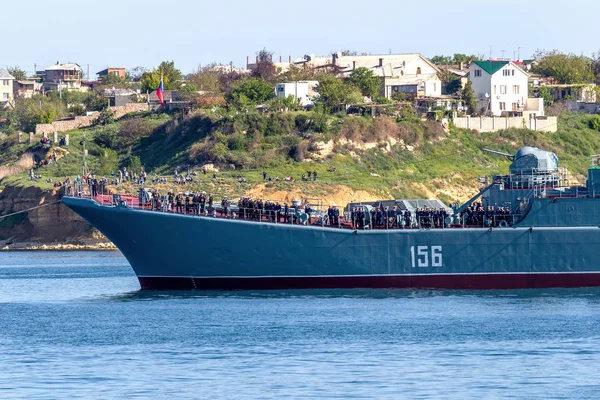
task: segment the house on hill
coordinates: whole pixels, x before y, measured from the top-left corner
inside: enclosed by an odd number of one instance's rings
[[[525,111],[535,111],[538,116],[543,116],[543,106],[539,109],[537,102],[532,99],[532,104],[536,103],[535,110],[528,106],[528,81],[529,75],[524,69],[520,67],[512,61],[498,60],[490,60],[488,61],[474,61],[471,65],[468,78],[472,83],[473,90],[477,100],[477,111],[482,114],[513,116],[520,115]]]
[[[390,99],[395,93],[399,92],[418,97],[440,97],[442,84],[438,75],[441,71],[425,57],[417,53],[410,54],[343,56],[338,52],[329,57],[316,57],[312,55],[308,55],[294,61],[295,65],[327,70],[343,77],[349,77],[354,70],[361,67],[367,68],[382,81],[380,94]]]
[[[109,75],[118,77],[120,79],[125,80],[126,78],[126,69],[124,68],[110,68],[110,67],[101,71],[96,73],[96,74],[100,80],[104,77],[109,76]]]
[[[81,86],[83,74],[82,69],[78,64],[72,63],[62,64],[59,62],[45,69],[43,88],[45,90],[77,90],[81,89]]]
[[[0,108],[5,107],[12,104],[13,98],[13,86],[15,78],[7,71],[4,69],[0,68]]]
[[[41,93],[42,83],[35,80],[15,80],[14,82],[13,93],[15,98],[31,98],[35,94]]]

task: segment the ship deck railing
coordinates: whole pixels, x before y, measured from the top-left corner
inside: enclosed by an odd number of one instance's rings
[[[260,223],[287,224],[328,227],[332,228],[356,230],[435,229],[489,228],[512,226],[522,216],[518,214],[485,215],[470,221],[464,218],[457,223],[453,223],[453,217],[449,216],[443,221],[432,216],[419,217],[411,216],[409,221],[402,215],[386,218],[382,217],[379,223],[372,223],[370,215],[361,219],[346,218],[341,214],[337,224],[332,224],[327,213],[322,210],[317,210],[309,216],[303,211],[296,213],[296,207],[290,207],[286,218],[283,209],[279,212],[274,210],[253,208],[241,208],[232,204],[225,213],[220,204],[214,204],[211,208],[206,203],[203,212],[197,204],[183,204],[180,213],[177,206],[158,207],[152,202],[142,202],[135,196],[109,194],[105,193],[98,193],[94,196],[87,190],[74,191],[65,186],[65,195],[92,199],[102,206],[118,206],[154,212],[160,212],[192,216],[242,220]],[[118,205],[114,199],[119,199]]]

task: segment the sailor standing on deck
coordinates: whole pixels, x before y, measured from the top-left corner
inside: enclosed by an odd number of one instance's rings
[[[214,208],[213,207],[213,195],[211,194],[209,194],[208,201],[208,213],[211,215],[213,215]]]
[[[179,213],[183,213],[183,196],[181,192],[176,196],[175,202],[176,200],[176,212]]]

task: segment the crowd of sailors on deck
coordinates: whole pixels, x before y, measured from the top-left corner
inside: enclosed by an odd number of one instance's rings
[[[464,210],[461,215],[461,220],[468,226],[485,226],[489,227],[510,224],[511,212],[509,207],[497,206],[491,206],[483,207],[481,203],[475,202]]]
[[[414,218],[412,212],[408,209],[402,210],[395,206],[391,209],[382,205],[378,207],[373,207],[369,209],[363,206],[357,206],[352,208],[351,214],[352,226],[356,229],[364,229],[365,227],[378,228],[410,228],[414,227],[429,228],[442,228],[448,226],[447,211],[443,208],[416,208]]]

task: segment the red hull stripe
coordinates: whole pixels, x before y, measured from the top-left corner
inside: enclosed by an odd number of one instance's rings
[[[585,287],[600,286],[600,272],[598,273],[575,273],[531,274],[497,274],[439,275],[397,276],[317,277],[215,278],[153,277],[138,277],[142,290],[190,290],[194,289],[211,290],[265,290],[288,289],[323,289],[346,288],[429,288],[452,289],[509,289]]]

